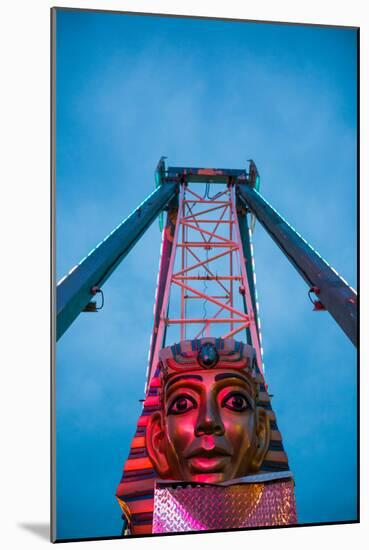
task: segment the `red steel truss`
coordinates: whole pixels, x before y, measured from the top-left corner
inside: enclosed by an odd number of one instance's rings
[[[203,197],[184,184],[180,188],[179,202],[168,269],[167,273],[158,326],[154,328],[156,337],[152,339],[150,354],[152,359],[147,382],[151,379],[158,359],[159,350],[163,347],[166,333],[170,327],[178,326],[181,341],[187,337],[215,336],[226,339],[231,338],[242,331],[248,330],[252,344],[256,350],[258,365],[262,371],[263,366],[261,349],[258,336],[257,317],[254,313],[252,303],[235,203],[234,188],[229,186],[211,198],[207,192]],[[180,298],[169,307],[169,302],[176,288]],[[188,307],[196,302],[197,307]],[[203,313],[199,306],[203,302]],[[157,302],[154,307],[154,313],[158,306]],[[194,335],[194,326],[198,325]],[[198,288],[202,283],[205,288]],[[193,330],[189,336],[190,326]]]

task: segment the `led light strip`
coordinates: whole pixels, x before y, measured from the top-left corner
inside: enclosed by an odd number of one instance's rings
[[[160,269],[162,261],[162,256],[164,244],[165,234],[165,226],[162,231],[162,237],[160,250],[159,261],[156,284],[155,297],[153,306],[153,310],[154,324],[155,322],[155,316],[157,304],[158,291],[160,275]],[[148,381],[150,362],[151,349],[153,337],[153,332],[151,332],[150,339],[148,355],[147,360],[147,366],[145,380],[145,384],[144,391],[146,395],[148,385]]]
[[[254,284],[255,296],[256,308],[256,312],[255,312],[258,329],[259,337],[260,348],[262,363],[262,369],[264,374],[265,374],[264,351],[263,352],[262,339],[261,322],[260,318],[259,307],[258,296],[256,282],[256,278],[255,263],[253,250],[252,233],[251,229],[249,228],[250,249],[251,255],[251,262],[253,274]]]
[[[74,266],[66,275],[61,278],[57,284],[57,286],[61,284],[75,269],[79,266],[101,245],[116,231],[132,216],[148,201],[157,190],[155,188],[153,192],[140,203],[134,211],[133,211],[116,226],[110,233],[91,250],[86,256],[81,259],[79,263]]]
[[[331,269],[342,281],[345,285],[349,287],[351,291],[357,295],[357,291],[352,287],[349,284],[325,259],[321,256],[313,246],[304,239],[300,234],[273,206],[254,188],[254,191],[286,224],[290,229],[294,231],[311,250]]]

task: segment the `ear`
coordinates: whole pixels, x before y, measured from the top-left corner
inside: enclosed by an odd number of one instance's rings
[[[258,407],[256,411],[256,438],[257,444],[251,464],[251,471],[258,472],[263,461],[267,453],[269,447],[270,437],[270,421],[269,417],[267,413],[264,409]]]
[[[150,460],[159,476],[164,478],[169,475],[170,469],[166,454],[165,435],[162,413],[158,411],[151,415],[146,430],[146,446]]]

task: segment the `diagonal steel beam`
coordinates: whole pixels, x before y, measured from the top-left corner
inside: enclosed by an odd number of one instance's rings
[[[239,184],[237,188],[239,197],[256,217],[302,277],[309,286],[317,291],[319,299],[325,308],[329,312],[356,347],[358,334],[357,327],[357,294],[349,285],[297,232],[257,191],[246,184]]]
[[[220,209],[225,208],[224,205],[220,205],[220,206],[215,207],[204,210],[196,213],[189,216],[188,215],[183,218],[184,221],[193,221],[193,218],[197,218],[201,215],[205,214],[206,213],[213,212]],[[201,221],[201,217],[200,219],[197,221]]]
[[[237,315],[242,319],[248,320],[249,316],[243,312],[240,311],[230,306],[225,303],[223,303],[209,295],[206,294],[172,277],[172,283],[184,288],[188,291],[193,293],[198,296],[203,297],[203,299],[210,302],[215,304],[219,307]]]
[[[101,287],[159,214],[177,193],[178,184],[166,183],[159,187],[152,193],[96,247],[57,284],[57,339],[59,339],[89,302],[92,296],[90,291],[94,287]]]
[[[229,242],[229,239],[225,238],[221,236],[199,227],[197,227],[194,225],[193,225],[190,223],[184,221],[181,223],[187,227],[194,230],[199,232],[203,234],[204,235],[208,235],[211,237],[217,238],[218,239],[223,242]]]
[[[191,247],[188,247],[187,249],[190,254],[199,262],[201,262],[200,258],[191,250]],[[229,292],[225,285],[219,281],[219,279],[216,281],[219,286],[229,295]],[[205,270],[210,276],[214,276],[214,274],[206,264],[206,262],[203,266]],[[178,276],[180,275],[175,275]]]
[[[194,269],[195,269],[211,262],[219,258],[231,253],[232,251],[237,250],[237,244],[232,242],[232,246],[227,250],[223,252],[211,257],[201,261],[193,265],[179,271],[173,274],[173,277],[176,277]]]

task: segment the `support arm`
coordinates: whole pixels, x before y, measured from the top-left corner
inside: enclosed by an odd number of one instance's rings
[[[161,255],[159,270],[159,276],[157,286],[157,290],[154,314],[154,324],[151,342],[148,368],[150,373],[152,370],[152,365],[158,330],[160,322],[160,315],[162,308],[168,275],[170,260],[172,252],[174,238],[174,234],[178,212],[178,198],[176,197],[171,203],[168,208],[167,220],[163,236]],[[165,340],[165,332],[164,334],[164,342]]]
[[[246,263],[246,270],[250,291],[254,315],[257,321],[259,316],[257,308],[256,291],[254,279],[254,269],[252,264],[253,260],[252,255],[249,228],[246,211],[245,211],[244,207],[240,207],[240,199],[238,196],[237,201],[237,214],[243,252]],[[250,330],[246,328],[247,339],[247,343],[251,344]],[[260,345],[260,339],[258,322],[256,323],[259,343]],[[244,308],[245,312],[248,313],[245,300],[243,296]]]
[[[171,183],[165,183],[159,187],[151,194],[109,235],[57,284],[57,339],[60,338],[91,299],[91,288],[100,287],[109,277],[119,264],[177,192],[179,184]]]
[[[357,346],[357,295],[353,290],[303,238],[297,233],[257,191],[246,184],[238,184],[238,196],[256,217],[309,286],[318,289],[320,301],[333,317],[355,346]]]

